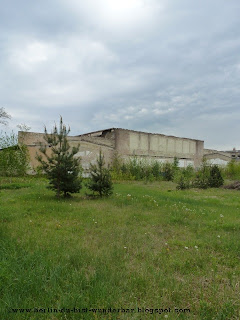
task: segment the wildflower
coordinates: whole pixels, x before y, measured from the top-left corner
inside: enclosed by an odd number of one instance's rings
[[[189,249],[186,245],[185,248],[187,251]]]
[[[127,194],[127,197],[131,197],[131,194]]]
[[[167,241],[165,244],[166,245],[168,245]]]
[[[95,220],[95,225],[97,223]]]
[[[220,238],[220,235],[216,236],[219,238]]]
[[[220,213],[220,217],[223,218],[225,216],[221,214]]]
[[[194,248],[198,249],[198,246],[195,245]]]
[[[128,248],[124,246],[124,249],[126,249]]]

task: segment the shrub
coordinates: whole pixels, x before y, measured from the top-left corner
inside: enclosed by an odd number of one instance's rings
[[[232,160],[227,164],[226,168],[224,168],[223,172],[227,178],[233,179],[238,180],[236,179],[240,179],[240,162],[236,162],[236,160]]]
[[[210,167],[205,159],[204,158],[201,166],[199,170],[196,172],[195,177],[193,181],[193,186],[197,188],[205,189],[209,187],[210,168]]]
[[[176,189],[181,190],[189,189],[191,185],[190,179],[186,177],[185,178],[183,174],[182,173],[178,181],[178,183]]]
[[[189,179],[193,179],[194,175],[195,175],[195,171],[192,165],[188,165],[186,168],[182,168],[182,172],[183,176]]]

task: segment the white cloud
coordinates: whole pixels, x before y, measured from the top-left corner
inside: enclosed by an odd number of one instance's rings
[[[24,43],[22,43],[17,47],[13,46],[10,50],[10,58],[9,56],[10,63],[12,63],[17,67],[18,67],[24,71],[24,72],[33,71],[43,63],[47,62],[50,58],[56,55],[56,51],[53,45],[42,42],[35,40],[32,41]]]
[[[114,35],[120,37],[124,36],[128,38],[139,33],[152,29],[152,25],[161,18],[165,7],[165,0],[160,1],[150,0],[147,1],[143,0],[97,0],[80,1],[76,0],[62,0],[62,4],[72,11],[70,12],[84,21],[89,27],[89,33],[96,32],[100,35],[101,31],[104,34]]]

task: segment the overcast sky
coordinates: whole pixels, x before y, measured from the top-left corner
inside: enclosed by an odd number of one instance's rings
[[[71,136],[106,128],[117,127],[205,140],[205,147],[223,149],[240,148],[239,130],[240,112],[240,0],[180,0],[43,0],[39,1],[15,0],[1,0],[0,5],[0,106],[13,116],[8,129],[15,129],[17,124],[24,123],[31,127],[31,131],[42,132],[44,124],[50,130],[61,114],[65,123],[71,126]]]

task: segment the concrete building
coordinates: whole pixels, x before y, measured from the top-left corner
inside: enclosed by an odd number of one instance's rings
[[[129,130],[118,128],[112,128],[88,133],[77,136],[69,136],[68,139],[71,146],[76,146],[80,143],[80,150],[76,156],[81,157],[83,169],[87,171],[91,162],[95,162],[100,150],[101,149],[104,154],[106,163],[110,164],[116,154],[125,161],[134,157],[148,161],[154,160],[164,162],[173,162],[175,156],[178,158],[181,167],[185,167],[190,164],[196,167],[200,167],[204,153],[204,141],[193,139],[183,138],[158,134]],[[19,143],[24,143],[28,148],[30,156],[30,164],[33,171],[39,164],[36,158],[36,154],[39,150],[41,144],[46,144],[43,133],[25,132],[20,131],[18,135]],[[50,152],[52,146],[48,146]]]
[[[229,151],[221,151],[208,149],[204,149],[204,158],[206,158],[207,159],[209,163],[214,164],[223,165],[223,166],[227,165],[228,162],[232,160],[239,161],[240,161],[240,150],[236,150],[234,147],[233,150]]]

